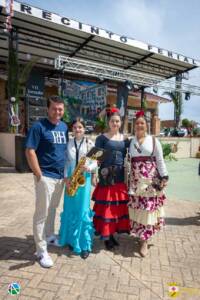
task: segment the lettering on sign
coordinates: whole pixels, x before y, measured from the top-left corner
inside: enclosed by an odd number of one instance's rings
[[[128,45],[136,47],[140,49],[147,50],[153,53],[157,54],[177,60],[183,62],[194,65],[200,66],[200,62],[198,61],[180,54],[164,49],[133,39],[127,37],[123,35],[119,35],[107,30],[94,26],[82,23],[83,22],[76,21],[67,17],[57,15],[46,10],[44,10],[25,4],[14,1],[14,11],[20,12],[30,16],[32,16],[58,24],[60,24],[74,29],[79,30],[95,35]],[[4,5],[4,1],[0,0],[0,4]]]

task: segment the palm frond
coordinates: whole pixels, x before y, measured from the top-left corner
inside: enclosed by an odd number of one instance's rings
[[[176,92],[170,91],[172,92],[164,92],[163,95],[165,95],[169,97],[172,102],[173,102],[175,106],[177,106],[179,101],[178,96]]]
[[[34,58],[32,59],[23,67],[21,72],[20,74],[19,81],[19,85],[23,86],[24,85],[25,85],[35,64],[39,61],[39,58]]]
[[[183,111],[183,106],[182,93],[177,91],[172,91],[170,92],[164,92],[163,94],[169,97],[172,102],[173,102],[174,106],[174,111],[175,115],[174,119],[175,117],[176,129],[179,126],[180,120],[181,115]]]
[[[16,52],[13,50],[15,49],[11,49],[9,52],[8,65],[7,63],[8,76],[9,80],[8,81],[8,88],[11,97],[16,95],[18,88],[18,72],[19,68],[17,58]]]

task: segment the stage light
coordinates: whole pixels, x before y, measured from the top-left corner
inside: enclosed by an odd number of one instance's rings
[[[133,88],[135,89],[133,90],[139,90],[139,86],[140,85],[134,84]]]
[[[61,71],[64,71],[66,64],[65,60],[64,62],[63,60],[61,63],[62,69],[61,67]]]
[[[127,81],[129,80],[125,81],[125,85],[126,87],[129,91],[133,89],[133,85],[132,81]]]
[[[158,87],[154,86],[156,87],[153,87],[153,91],[156,95],[158,92]]]
[[[186,101],[190,100],[191,93],[190,92],[186,92],[185,95],[185,99]]]
[[[182,78],[186,80],[190,79],[189,78],[189,72],[184,72],[186,73],[182,73]]]
[[[100,76],[98,77],[100,82],[103,82],[104,81],[104,77],[102,76]]]

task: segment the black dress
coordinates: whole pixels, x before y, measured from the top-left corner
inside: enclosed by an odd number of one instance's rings
[[[95,214],[94,217],[94,224],[96,233],[100,235],[102,239],[107,239],[116,232],[121,233],[129,233],[130,227],[127,203],[128,203],[128,198],[127,187],[124,181],[124,160],[126,153],[126,148],[130,145],[128,140],[119,141],[111,140],[104,135],[101,135],[97,137],[95,145],[98,147],[108,150],[110,154],[104,161],[101,165],[99,169],[99,182],[94,191],[92,199],[96,202],[93,209]]]

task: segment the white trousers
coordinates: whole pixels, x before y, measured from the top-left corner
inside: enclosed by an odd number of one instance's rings
[[[64,184],[63,179],[56,179],[44,176],[43,175],[39,181],[39,183],[34,175],[35,193],[36,197],[35,206],[35,212],[33,218],[33,233],[36,246],[37,254],[39,254],[47,250],[47,246],[46,237],[50,236],[50,235],[54,234],[54,226],[56,213],[56,209],[59,205],[61,197],[62,197]]]

